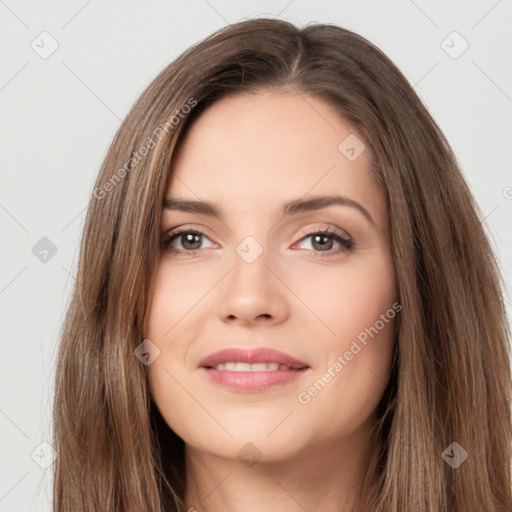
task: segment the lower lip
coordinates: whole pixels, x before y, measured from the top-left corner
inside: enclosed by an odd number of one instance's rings
[[[262,391],[289,383],[298,379],[305,373],[308,368],[304,368],[299,370],[252,371],[245,372],[224,370],[216,370],[208,368],[201,368],[212,381],[220,385],[234,390],[243,391]]]

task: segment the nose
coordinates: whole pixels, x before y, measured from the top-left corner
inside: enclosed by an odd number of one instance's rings
[[[235,252],[232,261],[232,267],[219,286],[216,298],[217,313],[222,322],[235,323],[247,326],[255,323],[276,324],[284,322],[289,314],[289,305],[286,298],[290,293],[283,283],[283,279],[278,274],[268,256],[269,251],[264,250],[253,261],[245,256],[243,252]]]

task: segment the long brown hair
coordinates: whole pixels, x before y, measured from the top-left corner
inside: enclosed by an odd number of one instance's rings
[[[181,510],[184,485],[183,442],[166,426],[150,396],[145,365],[133,353],[143,339],[154,271],[159,255],[160,220],[165,189],[177,144],[194,119],[211,104],[229,94],[288,89],[325,100],[363,137],[371,158],[371,170],[387,195],[391,228],[391,241],[402,313],[399,320],[393,370],[379,409],[379,422],[374,431],[375,450],[369,465],[360,510],[376,512],[495,512],[512,510],[511,460],[512,452],[510,338],[502,295],[502,277],[483,227],[482,215],[463,178],[449,144],[404,76],[380,50],[358,34],[330,24],[310,24],[300,29],[285,21],[260,18],[229,25],[189,49],[157,76],[138,99],[117,132],[105,158],[89,204],[81,246],[76,283],[63,326],[57,364],[54,409],[54,445],[58,455],[54,468],[54,512],[86,511],[165,512]],[[462,449],[468,456],[457,468],[447,462]]]

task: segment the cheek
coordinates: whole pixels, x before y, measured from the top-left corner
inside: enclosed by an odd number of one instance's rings
[[[179,330],[181,318],[186,321],[185,317],[197,305],[205,291],[205,287],[212,286],[215,282],[214,277],[200,274],[196,271],[182,271],[174,269],[173,271],[162,263],[158,268],[155,278],[149,318],[146,331],[158,339],[166,340],[173,335],[175,331]]]
[[[208,301],[207,293],[214,288],[220,277],[203,266],[170,268],[164,264],[159,266],[155,278],[153,292],[148,319],[146,325],[145,336],[154,342],[159,348],[167,367],[170,363],[174,365],[178,359],[182,365],[187,355],[189,347],[189,340],[199,339],[204,322],[198,321],[197,315],[210,314],[206,309]]]
[[[389,257],[381,253],[376,253],[366,258],[355,259],[337,270],[330,267],[319,267],[307,273],[297,273],[303,277],[294,279],[293,273],[288,277],[291,287],[307,309],[306,316],[319,323],[316,329],[311,325],[311,334],[322,340],[323,348],[331,354],[344,348],[346,343],[360,335],[364,338],[365,329],[371,328],[392,306],[396,299],[396,291],[392,263]],[[382,322],[378,322],[378,331],[383,330]],[[391,320],[396,315],[391,311]]]
[[[396,320],[391,318],[395,312],[390,306],[386,322],[370,314],[365,316],[370,327],[361,328],[361,323],[350,318],[350,328],[356,336],[337,336],[334,343],[325,336],[323,349],[329,353],[328,362],[315,370],[296,398],[303,417],[321,417],[322,421],[314,424],[310,434],[320,439],[338,435],[349,436],[372,417],[384,392],[390,376],[395,335]]]
[[[183,362],[187,347],[186,341],[190,336],[194,336],[193,327],[186,322],[186,315],[197,302],[195,298],[194,287],[186,286],[185,282],[181,283],[179,273],[173,273],[172,279],[165,270],[160,267],[156,274],[149,314],[144,334],[146,339],[150,340],[159,354],[147,368],[150,391],[153,398],[167,422],[172,419],[167,415],[171,396],[173,407],[177,405],[184,397],[180,390],[179,382],[183,382],[183,375],[184,369]],[[186,325],[187,329],[187,336],[183,335],[182,327]]]
[[[381,256],[370,263],[345,269],[337,275],[317,273],[314,277],[315,286],[302,289],[302,297],[307,297],[308,306],[321,320],[321,325],[313,331],[315,347],[326,356],[319,363],[297,400],[308,414],[321,415],[327,421],[315,435],[326,436],[334,433],[342,427],[346,433],[354,430],[371,415],[383,394],[390,375],[395,338],[396,318],[401,308],[396,301],[396,291],[392,265],[390,260]],[[332,429],[325,429],[325,425],[330,425]]]

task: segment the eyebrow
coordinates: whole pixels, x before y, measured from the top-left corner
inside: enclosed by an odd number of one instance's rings
[[[301,198],[288,201],[282,205],[282,216],[288,216],[321,209],[334,205],[349,206],[359,211],[372,225],[376,227],[375,222],[367,210],[359,203],[349,198],[338,195],[331,195],[327,196],[317,196],[312,198],[306,199]],[[214,204],[202,201],[179,198],[168,198],[164,200],[163,207],[167,209],[206,215],[223,220],[222,212]]]

